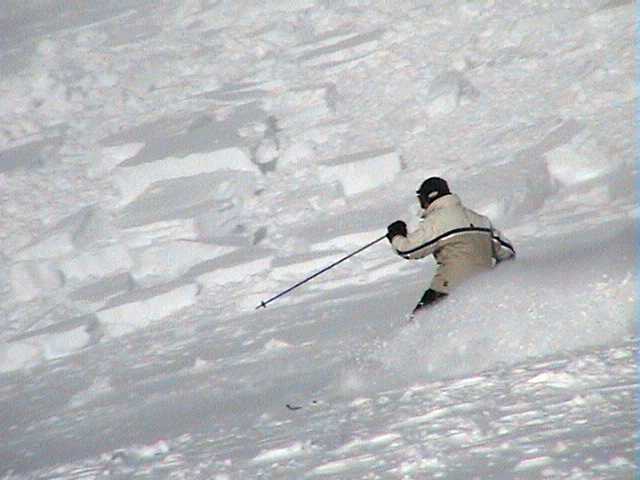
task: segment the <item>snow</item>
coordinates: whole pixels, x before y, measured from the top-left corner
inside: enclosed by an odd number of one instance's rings
[[[116,146],[102,147],[96,154],[88,168],[87,174],[91,178],[100,178],[105,176],[112,172],[116,167],[125,161],[136,156],[146,145],[140,141]]]
[[[379,435],[368,439],[358,439],[350,442],[344,445],[337,450],[337,453],[343,454],[369,447],[380,447],[397,442],[403,438],[400,435],[391,433]]]
[[[345,195],[349,197],[389,184],[401,170],[401,165],[399,157],[394,151],[390,152],[381,152],[363,153],[347,157],[325,161],[320,172],[320,180],[327,182],[339,182]]]
[[[91,340],[91,336],[83,326],[69,331],[58,334],[51,334],[45,337],[44,346],[44,357],[47,359],[57,359],[77,352],[88,346]]]
[[[212,272],[198,276],[198,282],[203,285],[209,287],[216,287],[223,286],[229,283],[248,281],[251,277],[268,272],[274,257],[267,257],[235,266],[226,268],[219,268]]]
[[[564,373],[543,373],[527,381],[533,384],[542,384],[558,388],[575,388],[580,386],[580,380],[569,374],[562,372]]]
[[[583,133],[575,137],[570,144],[561,145],[546,154],[547,166],[552,177],[564,185],[574,185],[601,178],[605,179],[622,165],[611,160],[610,156],[600,147],[595,139]]]
[[[637,236],[635,19],[633,2],[600,0],[451,2],[299,1],[110,0],[106,2],[7,1],[0,11],[0,362],[0,478],[73,480],[83,478],[342,479],[499,478],[616,479],[637,477]],[[435,261],[406,262],[382,241],[261,309],[254,307],[381,236],[390,222],[402,218],[414,229],[420,212],[413,192],[427,176],[444,176],[466,205],[485,214],[515,243],[518,258],[472,280],[408,325],[406,316],[431,280]]]
[[[43,259],[59,257],[74,252],[74,247],[72,241],[71,235],[64,233],[52,235],[32,246],[26,248],[21,251],[15,256],[16,260],[24,260]]]
[[[58,359],[79,352],[91,344],[92,337],[85,327],[79,327],[63,332],[46,334],[32,337],[22,340],[12,341],[0,346],[1,358],[3,359],[0,371],[9,372],[35,366],[45,361]]]
[[[48,294],[63,285],[64,279],[60,270],[51,262],[18,262],[11,265],[10,277],[14,298],[20,302],[26,302],[44,294]]]
[[[82,253],[71,258],[64,260],[60,263],[60,269],[63,273],[66,280],[79,282],[88,280],[92,278],[103,278],[117,273],[129,271],[133,266],[133,261],[129,252],[123,245],[116,244],[94,252]]]
[[[427,96],[427,112],[429,116],[434,117],[441,115],[451,114],[463,103],[470,100],[477,95],[473,87],[459,71],[450,71],[442,74],[433,80],[430,85]]]
[[[271,339],[265,344],[264,349],[265,352],[276,352],[290,348],[292,348],[290,344],[284,341],[276,339]]]
[[[131,270],[132,277],[141,285],[148,286],[166,283],[182,276],[195,265],[224,255],[235,250],[231,247],[225,247],[189,241],[172,241],[174,242],[158,243],[147,247],[138,252],[134,252],[135,264]]]
[[[530,470],[539,469],[553,463],[553,459],[549,457],[537,457],[535,458],[529,459],[521,461],[514,469],[514,472],[520,472]]]
[[[25,368],[34,365],[40,353],[38,346],[25,342],[18,342],[0,345],[0,350],[2,362],[0,364],[0,370],[3,372],[9,372]]]
[[[133,166],[121,167],[114,173],[114,181],[120,192],[121,197],[120,206],[130,203],[154,183],[164,180],[193,176],[200,174],[216,172],[220,170],[236,170],[257,173],[259,168],[252,163],[245,153],[240,148],[229,148],[202,154],[194,154],[181,158],[171,157],[156,161]]]
[[[378,231],[365,231],[336,237],[330,240],[312,245],[311,250],[316,251],[339,250],[345,251],[350,250],[356,250],[369,242],[373,237],[374,239]]]
[[[436,323],[418,317],[415,324],[400,335],[385,349],[379,353],[381,360],[396,369],[406,372],[427,369],[434,375],[455,375],[466,374],[504,362],[517,362],[533,356],[544,356],[555,352],[577,350],[600,342],[607,343],[622,339],[634,333],[635,312],[632,286],[624,284],[624,273],[634,252],[633,237],[626,233],[616,241],[607,238],[602,245],[593,244],[587,252],[560,246],[551,247],[554,251],[563,252],[553,265],[528,264],[525,260],[513,263],[492,274],[493,296],[482,295],[479,285],[486,280],[483,276],[462,287],[465,295],[451,298],[433,308],[433,315],[442,319]],[[609,276],[601,276],[605,264],[609,270]],[[566,311],[567,301],[578,306]],[[519,280],[509,282],[505,276]]]
[[[262,452],[257,456],[252,459],[252,463],[256,464],[269,463],[269,464],[284,461],[304,455],[307,447],[299,442],[297,442],[289,446],[278,449],[274,449]]]
[[[270,273],[270,277],[276,280],[285,281],[291,281],[296,279],[300,279],[310,273],[315,273],[325,267],[339,260],[342,257],[334,256],[320,256],[322,257],[297,262],[284,265],[279,265],[276,263]]]
[[[199,292],[199,287],[195,284],[188,284],[169,289],[165,287],[159,291],[152,289],[141,292],[141,298],[127,298],[114,300],[110,306],[95,313],[104,328],[108,336],[117,337],[149,325],[153,322],[160,320],[182,309],[193,305]]]
[[[199,231],[195,219],[190,218],[188,219],[177,219],[173,220],[148,223],[142,226],[123,229],[122,234],[122,240],[129,248],[134,249],[165,243],[169,243],[173,240],[178,239],[183,242],[197,240],[200,238]]]
[[[431,422],[431,421],[440,417],[445,416],[450,413],[448,408],[443,409],[436,409],[426,414],[415,417],[409,418],[405,420],[400,423],[393,426],[393,428],[400,428],[410,426],[414,426],[422,424]]]
[[[86,390],[82,390],[72,396],[69,402],[70,408],[80,408],[107,395],[113,391],[113,389],[108,378],[98,377],[94,381]]]
[[[313,469],[309,474],[311,476],[320,476],[346,474],[351,470],[358,470],[366,468],[371,463],[375,462],[375,456],[371,455],[363,455],[343,460],[338,460],[321,465]]]

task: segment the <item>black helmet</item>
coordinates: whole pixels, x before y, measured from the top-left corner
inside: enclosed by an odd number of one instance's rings
[[[420,187],[415,193],[428,205],[440,197],[450,194],[449,186],[445,180],[439,177],[431,177],[423,182]]]

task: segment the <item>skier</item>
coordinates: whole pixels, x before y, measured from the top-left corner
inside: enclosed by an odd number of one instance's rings
[[[451,193],[445,180],[438,177],[432,177],[424,181],[416,193],[422,208],[421,222],[417,230],[408,234],[405,222],[398,220],[389,225],[387,236],[396,253],[407,259],[418,259],[433,254],[438,264],[437,271],[430,285],[412,312],[410,319],[420,310],[448,295],[451,290],[473,275],[490,269],[496,264],[506,260],[515,258],[515,250],[509,241],[497,230],[492,225],[490,219],[463,206],[459,197]]]

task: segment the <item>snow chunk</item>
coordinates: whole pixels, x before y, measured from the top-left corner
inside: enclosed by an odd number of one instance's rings
[[[231,283],[244,281],[255,275],[259,274],[268,270],[272,264],[273,257],[268,257],[226,268],[219,268],[214,271],[198,276],[198,282],[207,287],[213,287],[222,286]]]
[[[42,340],[43,348],[43,354],[45,359],[50,360],[60,358],[72,354],[81,350],[88,346],[91,340],[91,336],[87,331],[86,326],[82,326],[65,332],[46,335]]]
[[[88,168],[87,174],[89,178],[96,179],[104,176],[110,172],[123,162],[135,156],[145,147],[146,143],[129,143],[117,146],[105,147],[98,151]]]
[[[78,301],[89,305],[96,310],[102,308],[108,300],[112,298],[130,291],[135,287],[133,280],[128,271],[120,274],[107,277],[88,284],[76,289],[69,294],[69,300]]]
[[[495,5],[495,0],[490,0],[486,2],[466,2],[459,6],[459,12],[463,15],[471,17],[476,17],[480,16]]]
[[[277,103],[271,107],[278,110],[278,127],[284,129],[293,129],[305,131],[305,137],[309,129],[316,125],[320,120],[325,119],[330,116],[331,112],[327,99],[327,86],[322,85],[292,89],[287,91],[277,98]]]
[[[127,249],[123,245],[115,244],[95,252],[88,252],[60,263],[60,269],[64,274],[66,279],[77,281],[85,281],[92,278],[100,278],[128,271],[134,265]]]
[[[45,361],[64,357],[84,349],[91,341],[91,335],[86,331],[86,327],[82,326],[74,329],[59,333],[54,333],[31,337],[26,339],[0,345],[0,372],[8,372],[33,367]]]
[[[288,146],[283,148],[279,155],[278,164],[279,167],[284,167],[299,168],[312,162],[315,154],[313,147],[313,143],[309,141],[297,141]]]
[[[170,450],[168,443],[164,440],[160,440],[153,444],[149,445],[145,445],[137,446],[128,450],[129,454],[134,456],[141,461],[146,461],[166,455]]]
[[[135,254],[135,266],[131,272],[134,279],[143,286],[150,286],[176,279],[185,273],[196,264],[227,254],[235,249],[231,247],[225,247],[202,243],[186,241],[175,241],[149,247]]]
[[[122,461],[129,465],[134,465],[148,463],[165,458],[170,451],[170,445],[164,440],[159,440],[158,442],[148,445],[135,445],[129,448],[114,451],[110,459],[110,462],[115,463]]]
[[[110,214],[97,206],[93,206],[84,208],[66,220],[66,223],[61,226],[69,231],[74,246],[78,249],[86,250],[93,246],[99,246],[107,239],[114,237],[117,233]]]
[[[359,408],[371,405],[373,401],[369,398],[364,397],[360,397],[353,400],[350,404],[350,406],[355,408]]]
[[[18,370],[36,365],[41,354],[41,348],[37,345],[35,345],[30,342],[23,341],[21,342],[16,342],[0,344],[0,372],[4,373]]]
[[[316,0],[297,0],[294,2],[289,1],[279,2],[274,2],[274,7],[277,11],[281,12],[292,13],[297,12],[301,10],[305,10],[314,7],[316,4]]]
[[[311,250],[314,251],[341,250],[348,251],[361,247],[381,235],[379,230],[372,231],[361,232],[340,236],[323,242],[317,243],[312,245]]]
[[[424,415],[413,417],[396,424],[391,427],[394,428],[400,428],[420,425],[426,423],[430,422],[435,419],[449,415],[451,412],[450,408],[445,407],[435,409],[428,413]]]
[[[531,470],[538,469],[545,467],[553,463],[553,459],[549,457],[543,456],[521,461],[514,469],[515,472],[519,472]]]
[[[289,446],[282,448],[263,451],[250,461],[254,464],[273,463],[299,457],[305,455],[308,447],[304,444],[300,442],[296,442]]]
[[[57,42],[50,38],[46,38],[37,44],[36,51],[40,56],[49,58],[54,57],[59,55],[63,49],[61,42]]]
[[[129,228],[122,231],[122,240],[128,247],[133,248],[145,247],[150,245],[179,239],[183,241],[188,240],[197,240],[199,235],[196,221],[192,218],[156,222],[136,227]]]
[[[211,173],[223,170],[229,170],[244,171],[259,174],[259,169],[240,148],[234,147],[211,152],[191,154],[183,158],[169,157],[159,161],[143,163],[135,166],[118,168],[115,175],[114,180],[122,195],[121,205],[127,205],[154,183],[164,180],[194,176],[205,173]]]
[[[401,162],[398,153],[392,149],[381,150],[381,151],[361,153],[324,162],[320,172],[321,180],[327,182],[339,182],[346,196],[353,196],[382,186],[393,181],[395,177],[401,170]]]
[[[463,74],[457,71],[448,71],[435,78],[431,83],[427,96],[427,113],[432,117],[449,114],[455,110],[468,99],[477,96],[477,92]]]
[[[102,209],[92,206],[81,209],[64,219],[53,227],[49,229],[43,237],[18,252],[15,258],[19,260],[42,259],[52,259],[67,256],[74,253],[76,249],[86,249],[114,233],[109,216]]]
[[[370,447],[376,447],[385,446],[402,439],[401,435],[393,433],[386,434],[382,434],[368,439],[358,439],[346,444],[337,450],[336,453],[341,454],[345,454],[352,451]]]
[[[278,146],[275,140],[267,138],[262,141],[258,147],[255,153],[255,158],[257,163],[262,164],[267,164],[272,162],[278,158],[279,154]]]
[[[245,205],[250,203],[256,188],[260,188],[255,174],[239,171],[217,172],[184,177],[157,182],[134,201],[119,212],[117,223],[120,227],[129,228],[170,221],[182,221],[185,228],[191,228],[185,219],[194,217],[198,238],[210,238],[227,235],[242,223]],[[181,239],[191,237],[177,237]]]
[[[13,265],[10,270],[10,282],[15,299],[20,302],[27,302],[37,297],[54,291],[63,285],[63,277],[61,271],[51,262],[46,261],[42,262],[19,262]]]
[[[633,461],[631,461],[623,457],[618,456],[613,458],[609,461],[609,465],[615,468],[622,468],[633,467],[634,465]]]
[[[580,386],[582,383],[573,375],[563,372],[545,372],[547,373],[542,373],[528,380],[528,383],[533,384],[543,384],[557,388],[574,388]]]
[[[320,476],[327,475],[336,475],[351,470],[364,467],[376,461],[376,457],[372,455],[363,455],[361,456],[330,462],[317,467],[310,472],[311,475],[316,475]]]
[[[308,260],[281,266],[278,266],[271,271],[271,278],[278,281],[288,281],[308,275],[313,272],[316,272],[341,258],[341,256],[326,256]]]
[[[210,362],[207,361],[199,357],[197,357],[191,369],[194,372],[201,372],[206,371],[210,368],[211,368]]]
[[[433,470],[441,470],[445,468],[445,466],[439,459],[435,458],[422,458],[416,461],[407,462],[403,462],[400,468],[400,472],[406,475],[407,474],[415,473],[416,471]]]
[[[123,299],[119,303],[96,313],[107,334],[112,337],[117,337],[147,326],[153,322],[159,320],[195,303],[199,290],[197,284],[186,284],[167,291],[167,287],[138,292]]]
[[[557,147],[546,153],[546,165],[551,176],[561,184],[565,186],[571,186],[607,176],[616,171],[620,166],[620,162],[616,162],[611,156],[607,154],[594,137],[585,131],[575,136],[571,142]]]
[[[19,251],[15,257],[18,260],[50,259],[67,255],[73,252],[75,248],[73,244],[71,235],[67,232],[59,232],[59,233],[51,235]]]
[[[270,339],[264,346],[264,352],[273,352],[291,348],[291,344],[281,340],[275,339]]]
[[[88,388],[77,393],[70,399],[69,404],[70,408],[79,408],[99,398],[112,392],[113,389],[108,378],[104,377],[97,377],[92,384]]]

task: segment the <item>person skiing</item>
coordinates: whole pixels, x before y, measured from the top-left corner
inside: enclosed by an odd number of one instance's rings
[[[488,270],[501,261],[515,258],[515,251],[511,243],[493,226],[488,218],[465,207],[458,196],[450,192],[447,182],[440,177],[431,177],[424,181],[416,193],[422,208],[421,223],[415,231],[408,233],[406,223],[400,220],[391,223],[388,227],[387,237],[396,253],[405,258],[410,260],[423,258],[433,254],[438,265],[436,273],[430,285],[412,312],[411,318],[419,311],[429,305],[447,296],[455,287],[476,274]]]

